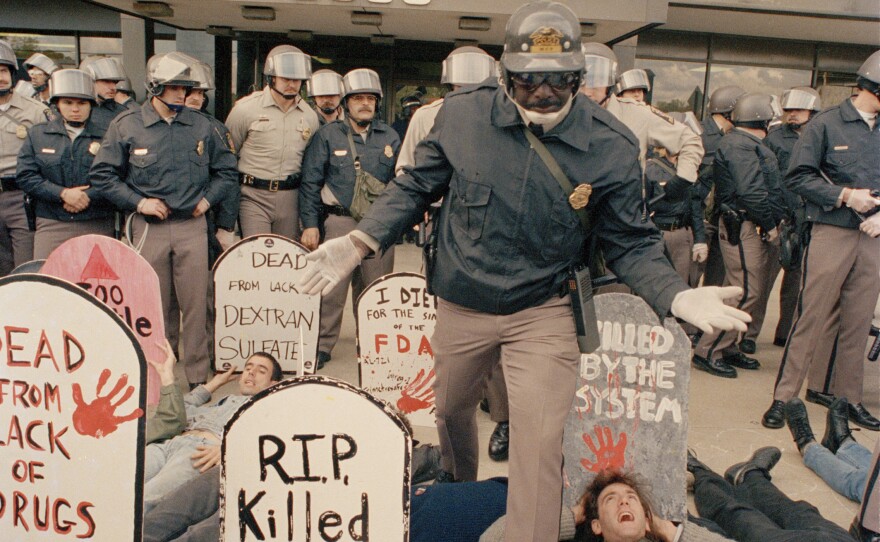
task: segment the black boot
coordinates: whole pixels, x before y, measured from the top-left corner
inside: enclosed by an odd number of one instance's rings
[[[494,461],[502,461],[507,460],[509,449],[509,422],[499,422],[496,426],[489,440],[488,453],[489,457]]]
[[[799,398],[793,398],[784,406],[785,417],[793,438],[802,456],[807,445],[811,443],[815,443],[815,438],[809,423],[808,413],[804,404]]]
[[[829,407],[836,399],[834,395],[829,393],[825,393],[809,389],[808,389],[805,396],[806,401],[821,405],[827,407]]]
[[[768,410],[764,414],[761,422],[764,427],[775,429],[781,428],[785,425],[784,412],[784,401],[774,400]]]
[[[756,344],[754,340],[750,339],[743,339],[739,345],[739,349],[742,353],[747,354],[754,354],[756,351]]]
[[[732,366],[748,370],[756,370],[760,368],[760,362],[756,359],[747,356],[742,352],[736,352],[731,354],[725,355],[721,358],[724,362]]]
[[[751,457],[747,461],[733,465],[725,471],[725,478],[730,483],[735,486],[742,483],[747,473],[756,470],[763,472],[768,479],[770,478],[769,472],[781,457],[781,451],[775,447],[763,447],[755,451]]]
[[[880,420],[869,413],[862,403],[852,404],[851,402],[848,407],[849,415],[849,419],[855,424],[872,431],[880,431]]]
[[[699,369],[719,377],[728,378],[737,378],[737,371],[723,360],[721,359],[707,359],[697,355],[694,355],[692,359],[695,368]]]
[[[848,438],[853,438],[848,423],[848,402],[846,398],[842,397],[837,399],[829,406],[826,421],[826,429],[821,444],[832,452],[836,454],[841,444]]]

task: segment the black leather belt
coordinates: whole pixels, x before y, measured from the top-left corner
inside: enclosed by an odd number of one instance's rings
[[[348,209],[340,205],[326,205],[325,203],[324,207],[325,213],[334,215],[339,216],[352,216]]]
[[[242,185],[250,186],[257,189],[266,190],[273,192],[297,189],[300,185],[301,174],[291,175],[282,180],[270,180],[260,179],[248,174],[242,174],[240,177]]]
[[[676,221],[669,223],[659,223],[655,221],[655,224],[660,230],[670,232],[675,231],[681,229],[685,229],[690,228],[690,224],[686,224],[681,221],[676,220]]]
[[[5,176],[0,178],[0,192],[4,192],[8,191],[19,190],[16,180],[16,176]]]

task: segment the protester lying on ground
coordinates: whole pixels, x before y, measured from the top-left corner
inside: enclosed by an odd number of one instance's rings
[[[757,449],[749,460],[730,466],[722,477],[689,453],[687,467],[694,476],[694,501],[701,517],[712,520],[739,542],[852,542],[848,533],[837,525],[823,518],[816,508],[805,501],[792,501],[771,482],[769,472],[781,457],[781,451],[773,446]]]
[[[210,401],[212,393],[225,384],[234,380],[235,365],[227,371],[216,375],[209,382],[198,386],[184,397],[187,417],[186,430],[181,434],[164,442],[151,444],[146,448],[145,461],[144,510],[149,511],[163,496],[199,474],[218,464],[220,459],[220,445],[225,424],[240,406],[256,394],[281,380],[283,376],[282,370],[277,360],[269,354],[261,352],[252,355],[246,362],[239,381],[239,394],[226,396],[214,405],[205,405]]]
[[[794,440],[803,458],[804,464],[812,470],[833,489],[842,495],[856,502],[861,502],[871,464],[872,452],[857,442],[853,437],[848,424],[848,402],[846,398],[838,398],[829,406],[825,433],[821,442],[817,442],[811,428],[805,404],[798,398],[794,398],[785,405],[785,416]]]
[[[156,371],[160,378],[161,385],[159,402],[152,416],[148,417],[146,427],[146,445],[175,437],[184,431],[187,421],[183,395],[174,375],[174,367],[177,360],[168,340],[159,345],[166,354],[165,360],[160,362],[148,357],[147,361]]]
[[[169,493],[150,510],[145,513],[143,525],[143,542],[216,542],[220,536],[219,502],[220,480],[220,470],[218,466],[214,466]],[[418,484],[435,478],[440,466],[440,456],[439,447],[435,445],[425,444],[415,446],[413,453],[412,471],[413,475],[412,484]],[[411,538],[411,542],[416,542],[417,538]],[[501,502],[503,508],[504,497]]]

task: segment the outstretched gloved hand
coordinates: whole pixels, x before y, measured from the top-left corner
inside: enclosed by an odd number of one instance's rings
[[[713,333],[717,330],[734,330],[744,332],[748,329],[746,324],[751,321],[751,316],[745,312],[725,304],[723,300],[731,300],[740,298],[743,294],[742,288],[733,286],[727,287],[708,286],[682,291],[674,297],[671,307],[671,311],[673,315],[692,324],[707,333]]]
[[[363,256],[349,235],[327,241],[306,256],[306,261],[309,262],[302,276],[296,285],[299,291],[308,295],[322,294],[327,295],[335,285],[350,275],[362,260]]]

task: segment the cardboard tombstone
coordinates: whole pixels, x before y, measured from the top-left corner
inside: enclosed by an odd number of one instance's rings
[[[682,521],[686,514],[685,466],[686,462],[688,393],[691,347],[688,337],[673,318],[666,318],[663,323],[642,299],[628,294],[610,293],[594,297],[602,346],[597,351],[581,356],[576,395],[566,423],[563,445],[565,458],[565,502],[571,507],[581,495],[587,484],[601,470],[611,468],[634,472],[647,479],[656,498],[657,513],[666,519]]]
[[[284,381],[254,396],[253,400],[243,405],[226,425],[222,447],[221,486],[221,540],[225,542],[246,542],[260,540],[316,540],[404,542],[408,539],[412,438],[402,419],[385,403],[343,381],[311,375]]]
[[[145,358],[131,329],[107,306],[77,286],[50,276],[31,274],[0,278],[0,359],[0,466],[0,539],[28,542],[89,539],[139,542],[141,537],[146,385]]]
[[[425,277],[421,275],[403,272],[387,275],[376,280],[361,294],[356,303],[356,320],[360,386],[365,391],[395,406],[408,417],[413,425],[433,427],[435,406],[432,385],[435,380],[433,350],[430,343],[436,320],[436,297],[427,293]]]
[[[37,260],[33,260],[23,263],[12,270],[11,274],[13,275],[27,273],[39,273],[42,267],[46,260],[42,259]]]
[[[274,356],[286,374],[313,374],[316,366],[320,313],[320,295],[312,296],[299,293],[294,285],[306,266],[305,255],[309,253],[305,247],[282,236],[266,234],[248,237],[229,248],[218,258],[213,270],[215,319],[213,343],[215,370],[227,370],[232,363],[241,369],[249,356],[257,352],[266,352]]]
[[[40,273],[62,278],[79,286],[103,302],[125,322],[134,333],[146,356],[155,360],[165,360],[166,354],[162,348],[166,337],[158,276],[150,264],[134,250],[127,245],[110,237],[99,235],[83,235],[67,241],[52,251],[42,267]],[[147,405],[158,405],[161,386],[160,377],[150,365],[147,370]]]

